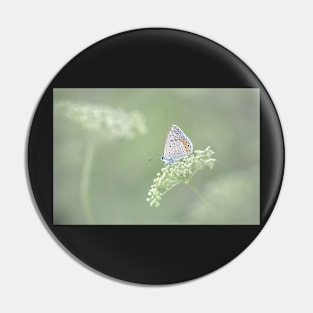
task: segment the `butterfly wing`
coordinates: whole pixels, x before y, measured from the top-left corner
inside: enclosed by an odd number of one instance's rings
[[[171,163],[176,161],[190,154],[193,150],[193,146],[190,140],[189,139],[179,127],[175,125],[172,125],[168,133],[167,139],[165,145],[164,151],[164,155],[161,159],[167,163]]]

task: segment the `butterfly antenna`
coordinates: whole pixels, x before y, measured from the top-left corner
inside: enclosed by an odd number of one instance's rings
[[[155,153],[154,152],[154,157],[149,157],[149,162],[153,160],[154,158],[161,159],[161,158],[163,154],[164,153],[162,153],[156,149],[154,147],[153,149]]]
[[[153,149],[158,156],[160,159],[163,154],[163,153],[158,150],[154,148],[155,149]]]

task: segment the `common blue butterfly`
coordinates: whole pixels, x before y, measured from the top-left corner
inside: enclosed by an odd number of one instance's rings
[[[175,125],[172,125],[168,133],[166,143],[165,142],[164,154],[161,158],[161,160],[165,162],[165,164],[169,164],[177,161],[187,156],[191,153],[193,152],[193,146],[190,140],[189,139],[179,127]]]

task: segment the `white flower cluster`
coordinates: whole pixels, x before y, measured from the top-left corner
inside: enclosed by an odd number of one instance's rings
[[[152,206],[158,207],[160,205],[160,201],[163,195],[177,185],[183,183],[188,184],[192,178],[194,174],[206,167],[213,169],[214,164],[216,160],[212,158],[214,153],[209,146],[204,150],[196,150],[191,154],[184,158],[171,164],[164,166],[161,170],[161,172],[157,173],[157,177],[154,179],[148,194],[147,202]]]
[[[80,124],[86,130],[100,134],[107,140],[112,140],[121,138],[126,139],[132,139],[138,135],[136,134],[146,134],[147,129],[143,115],[138,111],[127,112],[121,108],[114,107],[106,105],[98,105],[86,103],[78,103],[71,101],[60,101],[53,106],[58,113],[63,113],[67,118]]]

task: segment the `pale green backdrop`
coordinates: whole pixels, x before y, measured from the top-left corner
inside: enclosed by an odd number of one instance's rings
[[[260,212],[259,206],[260,120],[260,104],[259,89],[247,89],[54,89],[54,151],[53,178],[54,224],[259,224]],[[163,153],[167,133],[171,124],[176,124],[183,130],[192,142],[195,150],[204,150],[208,145],[215,153],[216,162],[213,170],[206,168],[194,176],[192,182],[206,200],[207,206],[185,185],[176,186],[163,197],[159,207],[150,207],[146,200],[148,191],[156,175],[164,165],[160,158]]]

